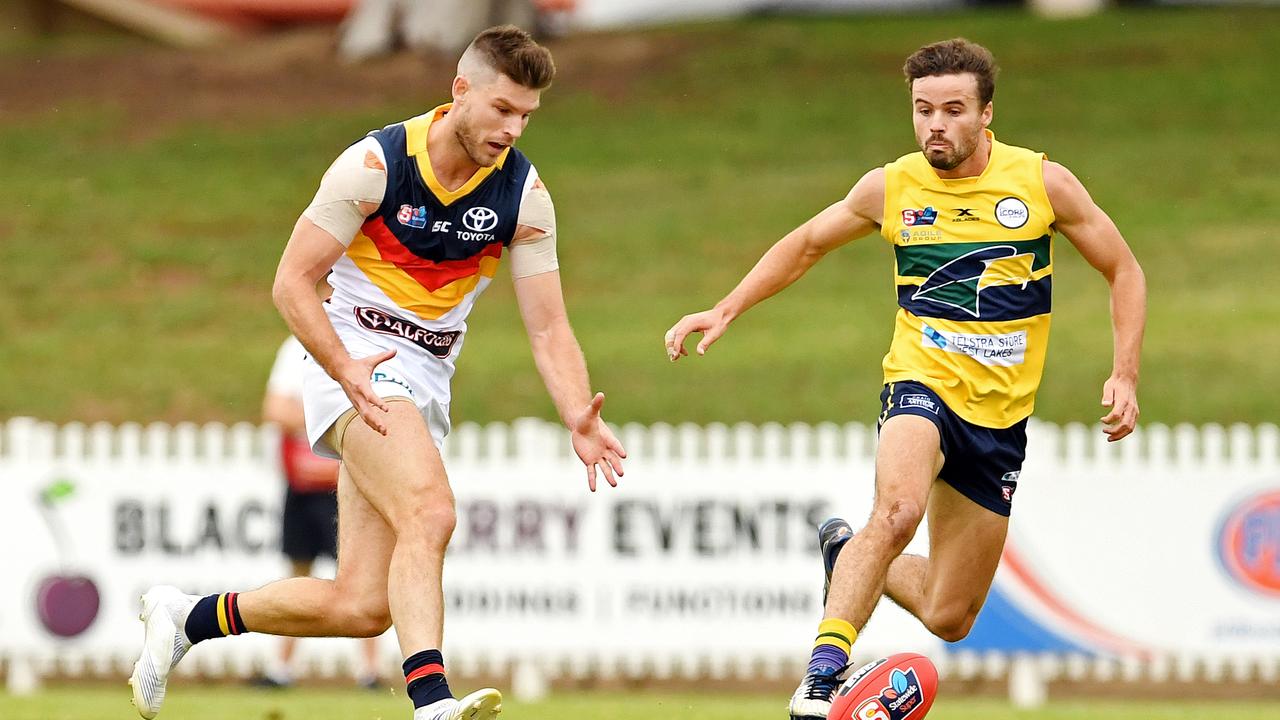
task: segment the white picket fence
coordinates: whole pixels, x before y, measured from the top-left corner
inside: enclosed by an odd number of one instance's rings
[[[1245,492],[1280,486],[1280,430],[1274,425],[1144,426],[1122,443],[1108,443],[1097,428],[1034,422],[1010,538],[1042,562],[1061,593],[1097,623],[1127,635],[1149,650],[1142,657],[1089,652],[971,651],[938,643],[897,608],[882,606],[857,647],[866,659],[900,648],[930,654],[944,678],[1008,680],[1013,698],[1034,705],[1049,681],[1280,681],[1280,634],[1278,599],[1250,596],[1213,568],[1207,533],[1225,509]],[[227,571],[227,583],[274,576],[280,566],[275,556],[154,557],[154,567],[113,550],[108,506],[125,496],[161,503],[178,518],[188,495],[216,486],[220,497],[274,499],[278,494],[276,429],[245,424],[54,424],[16,417],[0,425],[0,482],[13,501],[0,514],[0,539],[7,550],[5,577],[35,576],[50,565],[47,536],[24,501],[54,478],[75,477],[82,498],[64,511],[82,544],[80,560],[99,571],[104,589],[102,615],[85,638],[57,641],[33,625],[28,584],[17,583],[0,598],[0,652],[12,689],[21,689],[50,674],[119,676],[136,654],[136,621],[126,624],[133,592],[144,577]],[[470,500],[500,501],[514,492],[562,508],[583,507],[582,536],[619,537],[621,517],[636,526],[645,515],[625,515],[616,503],[643,500],[658,512],[688,502],[758,502],[822,500],[840,513],[859,518],[869,506],[875,428],[857,424],[623,425],[618,433],[631,455],[621,490],[587,498],[563,428],[527,418],[508,424],[462,424],[446,441],[445,454],[461,507]],[[585,544],[571,552],[554,549],[536,557],[540,576],[583,585],[581,605],[571,622],[524,622],[519,633],[488,636],[475,618],[450,621],[450,667],[464,675],[510,675],[516,693],[536,697],[553,679],[632,679],[707,678],[782,680],[795,675],[817,614],[760,619],[758,636],[728,648],[693,641],[701,631],[719,637],[715,618],[658,617],[611,625],[628,587],[707,583],[719,588],[743,579],[775,579],[777,588],[813,585],[814,553],[797,547],[716,560],[684,547],[645,547],[639,532],[639,560]],[[1176,572],[1160,570],[1158,553],[1125,573],[1146,572],[1153,603],[1183,605],[1168,611],[1184,623],[1161,632],[1159,620],[1118,607],[1079,587],[1114,584],[1109,574],[1089,579],[1077,556],[1090,553],[1087,537],[1106,527],[1117,528],[1116,543],[1127,543],[1126,532],[1178,542],[1190,534]],[[275,646],[268,639],[248,637],[205,645],[179,668],[182,674],[246,676],[263,668]],[[445,582],[475,582],[477,564],[530,583],[529,557],[450,556]],[[355,654],[350,642],[315,641],[300,648],[300,662],[315,677],[345,673]],[[1260,638],[1219,638],[1217,628],[1228,622],[1259,629]],[[1089,516],[1076,535],[1042,529],[1063,526],[1062,514]],[[797,521],[775,529],[780,549],[792,535]],[[1210,594],[1178,598],[1191,585],[1212,585]],[[616,594],[614,599],[592,600],[593,582]],[[384,644],[388,668],[399,660],[389,637]],[[666,517],[673,535],[685,516],[674,510]],[[621,636],[617,646],[600,645],[599,636]],[[1063,634],[1072,632],[1045,615],[1043,621]],[[1220,618],[1206,618],[1206,607],[1222,607]],[[1109,500],[1088,504],[1101,490]],[[1204,633],[1184,626],[1204,621]]]
[[[278,436],[274,427],[250,424],[136,423],[57,424],[15,417],[0,424],[0,461],[31,460],[161,463],[238,462],[273,462]],[[1266,472],[1280,468],[1280,427],[1274,424],[1142,425],[1124,442],[1110,444],[1096,428],[1077,423],[1060,426],[1033,420],[1028,431],[1032,452],[1071,464],[1114,463],[1189,469],[1208,467],[1237,467]],[[618,427],[618,436],[632,453],[683,461],[745,459],[767,461],[868,458],[875,452],[875,428],[860,423],[778,424],[627,424]],[[566,433],[559,425],[528,417],[509,423],[462,423],[446,438],[445,458],[465,462],[499,462],[528,457],[571,457]]]

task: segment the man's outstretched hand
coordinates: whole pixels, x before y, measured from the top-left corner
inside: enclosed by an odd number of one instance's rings
[[[572,445],[575,452],[586,467],[589,487],[593,493],[597,488],[597,466],[602,470],[607,481],[613,487],[618,486],[615,476],[620,477],[624,474],[621,460],[626,457],[626,451],[600,416],[605,397],[603,393],[597,393],[588,405],[570,427]]]
[[[692,333],[702,333],[703,337],[696,347],[696,352],[701,356],[726,331],[729,322],[724,313],[717,309],[713,309],[684,316],[667,332],[664,338],[667,355],[672,362],[676,361],[679,357],[689,355],[684,346],[685,339]]]

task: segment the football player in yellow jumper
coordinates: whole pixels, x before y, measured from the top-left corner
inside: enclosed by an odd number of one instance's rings
[[[681,318],[664,337],[672,361],[688,354],[683,342],[692,333],[702,333],[695,352],[703,354],[741,313],[793,283],[830,250],[877,230],[895,249],[898,308],[892,342],[885,358],[873,511],[857,533],[842,519],[830,520],[819,530],[829,591],[808,671],[789,704],[791,718],[826,718],[852,643],[884,593],[914,615],[935,635],[950,642],[965,638],[984,602],[1002,553],[1010,510],[1026,448],[1026,424],[1041,377],[1050,325],[1053,233],[1061,232],[1110,285],[1114,346],[1113,370],[1102,389],[1103,427],[1110,441],[1120,440],[1133,430],[1138,414],[1136,388],[1145,314],[1145,282],[1142,270],[1114,223],[1070,171],[1039,153],[999,142],[990,130],[997,67],[989,50],[960,38],[924,46],[906,60],[914,128],[920,150],[866,173],[847,195],[775,243],[732,292],[711,309]],[[902,554],[927,511],[929,518],[929,557]]]

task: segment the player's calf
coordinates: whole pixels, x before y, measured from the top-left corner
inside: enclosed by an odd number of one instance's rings
[[[846,667],[849,651],[856,632],[849,623],[836,619],[821,622],[807,672],[788,704],[790,717],[794,719],[825,718],[831,706],[833,695],[840,682],[839,677]],[[835,564],[843,547],[852,536],[852,527],[841,518],[831,518],[819,528],[818,533],[824,569],[823,602],[825,606]]]

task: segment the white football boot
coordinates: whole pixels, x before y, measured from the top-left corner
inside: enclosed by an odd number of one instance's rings
[[[828,668],[824,667],[817,672],[807,673],[790,700],[789,713],[791,720],[826,720],[831,708],[834,696],[841,683],[840,676],[846,668]]]
[[[501,711],[502,696],[497,689],[486,688],[474,692],[460,699],[448,698],[417,709],[414,713],[414,720],[492,720],[498,716]]]
[[[141,597],[142,609],[140,618],[144,624],[144,644],[139,658],[135,663],[129,682],[132,689],[133,703],[141,716],[149,720],[156,717],[164,700],[169,673],[192,647],[183,630],[187,615],[201,597],[185,594],[173,586],[154,586]]]

